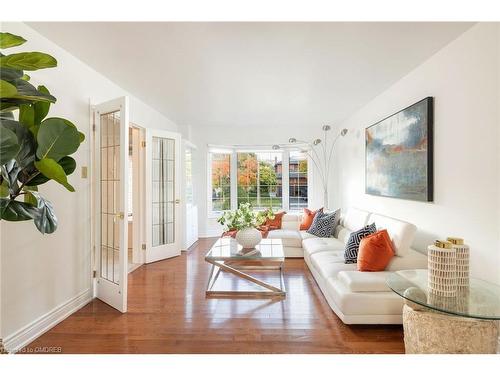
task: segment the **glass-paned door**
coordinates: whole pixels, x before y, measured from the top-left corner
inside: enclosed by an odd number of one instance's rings
[[[147,229],[149,241],[146,251],[146,262],[151,262],[179,255],[182,241],[179,237],[180,191],[180,137],[178,133],[156,130],[147,130],[146,150],[148,157],[146,164],[147,204]]]
[[[128,182],[128,100],[124,97],[101,104],[95,107],[95,126],[94,150],[96,169],[95,182],[95,236],[97,268],[97,297],[122,312],[126,312],[127,308],[127,235],[126,214],[128,210]]]

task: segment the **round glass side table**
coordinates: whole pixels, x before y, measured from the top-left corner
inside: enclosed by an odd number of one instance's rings
[[[387,279],[387,284],[390,289],[405,299],[405,304],[403,308],[403,320],[405,347],[406,353],[411,354],[434,353],[488,353],[492,354],[497,352],[500,317],[500,286],[482,280],[471,278],[468,289],[457,292],[457,297],[442,297],[434,295],[428,288],[428,277],[427,270],[402,270],[390,274]]]

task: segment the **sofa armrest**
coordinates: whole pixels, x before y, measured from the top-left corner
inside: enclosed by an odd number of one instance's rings
[[[299,230],[300,225],[301,221],[301,215],[297,214],[292,214],[288,213],[283,216],[281,226],[282,229]]]

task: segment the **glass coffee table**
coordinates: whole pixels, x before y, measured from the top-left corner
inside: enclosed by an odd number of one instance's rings
[[[478,279],[470,278],[469,288],[457,292],[457,297],[443,297],[434,295],[428,288],[428,272],[424,269],[419,270],[405,270],[394,272],[387,277],[387,284],[390,289],[406,300],[403,309],[403,321],[406,353],[496,353],[498,342],[498,322],[500,318],[500,286]]]
[[[205,261],[212,265],[207,285],[206,292],[206,297],[252,297],[256,298],[263,297],[277,297],[286,298],[286,292],[283,275],[285,258],[281,239],[264,239],[253,249],[243,249],[234,238],[228,237],[224,237],[217,240],[205,257]],[[259,286],[259,290],[215,290],[214,286],[222,270]],[[280,287],[272,285],[244,272],[248,270],[265,271],[279,271]]]

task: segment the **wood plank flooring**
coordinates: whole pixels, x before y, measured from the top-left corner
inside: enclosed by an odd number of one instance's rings
[[[344,325],[330,308],[302,259],[287,259],[285,269],[286,299],[205,299],[205,288],[210,267],[204,260],[204,255],[215,239],[200,239],[187,253],[175,258],[143,266],[129,274],[128,313],[122,314],[96,299],[40,337],[27,347],[33,350],[42,347],[61,347],[62,353],[404,353],[402,326],[376,326]],[[230,275],[224,275],[218,283],[222,287],[241,287],[243,282]],[[270,273],[260,273],[259,277],[271,283],[279,277]]]

